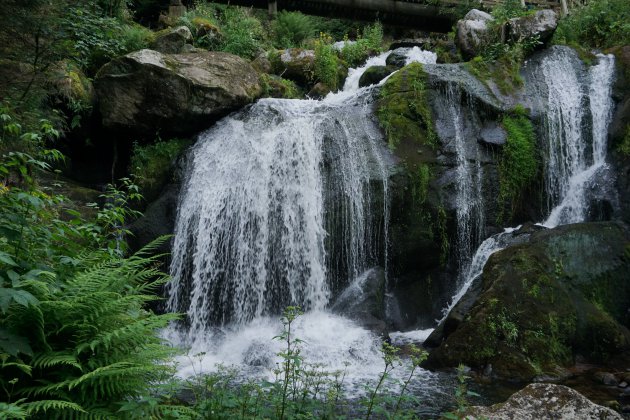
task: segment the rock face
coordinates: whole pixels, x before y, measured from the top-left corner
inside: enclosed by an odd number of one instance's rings
[[[630,151],[624,152],[620,146],[626,142],[630,143],[630,45],[618,48],[610,52],[615,54],[618,67],[616,82],[613,88],[614,97],[618,102],[610,128],[610,139],[609,144],[613,162],[615,166],[617,174],[617,188],[621,210],[621,216],[626,223],[630,223]]]
[[[365,71],[361,77],[359,81],[359,87],[363,87],[371,85],[376,84],[393,72],[394,68],[386,66],[372,66]]]
[[[274,73],[287,79],[292,80],[301,85],[307,85],[311,80],[311,74],[314,68],[315,54],[313,50],[308,50],[297,48],[290,48],[292,49],[280,50],[278,55],[271,58]]]
[[[193,133],[208,125],[213,121],[253,101],[261,92],[258,75],[248,62],[235,55],[219,52],[207,52],[169,55],[150,50],[141,50],[113,60],[103,67],[98,73],[94,82],[103,123],[107,129],[124,130],[151,136],[160,129],[162,133],[179,134]]]
[[[595,404],[576,391],[566,386],[542,383],[528,385],[522,390],[514,394],[504,403],[497,404],[490,407],[472,407],[467,410],[465,417],[472,420],[476,419],[511,420],[515,419],[524,420],[552,419],[559,420],[590,419],[612,420],[623,419],[619,414],[608,408]]]
[[[188,44],[192,43],[193,37],[191,32],[187,26],[180,26],[172,29],[166,29],[163,31],[157,33],[155,40],[151,43],[151,48],[156,51],[166,54],[176,54],[184,52],[184,47]]]
[[[406,64],[407,57],[406,55],[409,50],[408,48],[401,47],[393,50],[386,59],[386,63],[388,66],[392,66],[396,68],[403,68]]]
[[[462,363],[480,370],[492,365],[492,374],[496,377],[513,380],[527,381],[542,375],[558,376],[560,368],[572,365],[575,356],[579,355],[591,362],[626,368],[630,366],[630,312],[630,284],[627,280],[627,274],[630,270],[630,227],[620,222],[602,222],[568,225],[532,233],[527,242],[507,248],[491,256],[483,271],[479,295],[467,316],[430,355],[426,365],[433,367],[454,366]]]
[[[549,9],[536,11],[534,14],[522,17],[510,19],[508,24],[510,37],[513,41],[518,41],[538,37],[540,42],[545,43],[550,40],[558,24],[558,16],[556,12]]]
[[[456,43],[466,57],[470,58],[477,55],[487,46],[493,41],[494,37],[489,25],[494,19],[491,15],[477,9],[473,9],[466,14],[465,17],[457,22],[456,35]]]

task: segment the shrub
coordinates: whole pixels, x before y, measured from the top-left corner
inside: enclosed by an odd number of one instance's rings
[[[315,23],[312,18],[299,12],[293,12],[281,11],[277,17],[273,24],[273,43],[275,48],[287,48],[298,47],[307,39],[313,37],[316,33]]]
[[[630,44],[630,3],[626,0],[591,0],[587,5],[574,9],[569,16],[561,19],[553,39],[554,43],[569,44],[574,44],[599,48],[605,48],[617,45],[625,45]]]
[[[316,80],[324,83],[332,90],[336,90],[338,81],[338,60],[337,55],[332,45],[332,37],[322,33],[317,41],[315,45],[315,52],[314,75]]]
[[[383,32],[382,25],[378,22],[373,25],[367,26],[363,31],[361,36],[353,43],[346,42],[341,51],[341,58],[351,67],[356,67],[363,63],[370,55],[381,51],[381,47],[383,39]],[[346,36],[345,41],[349,40]]]
[[[142,146],[136,143],[134,145],[129,167],[131,173],[140,174],[137,181],[144,195],[150,197],[158,193],[160,189],[167,183],[172,172],[174,162],[191,143],[189,139],[175,139],[164,141],[159,140],[154,144],[146,145]]]

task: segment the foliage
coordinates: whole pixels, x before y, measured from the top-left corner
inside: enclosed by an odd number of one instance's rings
[[[458,385],[455,392],[455,398],[457,407],[455,411],[442,414],[444,418],[452,420],[458,420],[462,418],[466,418],[465,413],[468,406],[468,397],[477,397],[480,395],[467,389],[468,388],[467,382],[470,377],[466,375],[468,369],[461,363],[457,368],[457,377]]]
[[[509,203],[512,214],[522,198],[523,191],[536,180],[539,164],[536,149],[536,141],[533,126],[528,117],[524,115],[524,111],[521,107],[516,110],[516,115],[503,117],[502,124],[507,133],[507,141],[503,148],[498,168],[499,170],[500,188],[498,200],[502,208]],[[503,215],[502,210],[497,218],[502,219]]]
[[[337,89],[338,79],[338,59],[335,51],[332,45],[332,38],[328,35],[321,33],[320,38],[316,41],[315,48],[314,76],[316,81],[324,83],[333,91]]]
[[[617,45],[625,45],[630,44],[630,3],[626,0],[591,0],[585,6],[575,8],[570,15],[560,20],[558,27],[554,35],[553,42],[561,44],[572,44],[597,48],[605,48]]]
[[[122,180],[123,191],[110,185],[105,195],[106,205],[99,211],[95,221],[84,221],[76,211],[64,210],[64,197],[48,195],[38,189],[32,176],[36,169],[49,169],[49,164],[22,152],[11,152],[4,155],[0,164],[0,174],[4,181],[0,196],[0,216],[3,222],[0,232],[0,392],[0,401],[15,418],[37,415],[49,418],[96,418],[113,417],[128,400],[150,395],[154,386],[171,376],[170,368],[162,362],[172,355],[172,350],[164,345],[156,333],[173,319],[173,315],[156,315],[144,309],[147,303],[157,299],[155,292],[169,278],[158,270],[158,256],[148,257],[160,243],[156,242],[134,256],[122,258],[125,219],[134,213],[128,209],[128,201],[137,197],[137,190],[129,180]],[[39,140],[41,133],[23,133],[22,137]],[[22,175],[20,182],[11,181],[12,174]],[[54,152],[43,150],[41,155],[60,156]],[[167,409],[158,404],[153,408],[156,413]]]
[[[383,39],[383,30],[382,25],[378,22],[375,23],[364,28],[360,37],[354,42],[349,42],[347,35],[344,40],[345,44],[341,51],[341,58],[351,67],[356,67],[364,62],[370,55],[381,51]]]
[[[288,99],[300,99],[303,95],[299,88],[293,81],[276,76],[268,75],[270,74],[263,73],[260,77],[260,82],[262,89],[262,96],[278,97]]]
[[[228,52],[251,60],[268,46],[267,34],[262,23],[251,10],[243,7],[222,5],[201,1],[195,3],[194,8],[180,19],[180,23],[187,25],[195,36],[195,45],[204,48],[211,50]]]
[[[273,45],[277,48],[288,48],[299,47],[307,39],[312,37],[317,33],[317,29],[315,25],[315,21],[310,17],[299,12],[294,12],[282,11],[278,13],[276,20],[273,23]]]
[[[165,185],[169,180],[175,161],[192,142],[188,139],[179,139],[175,138],[164,141],[158,138],[156,143],[145,145],[134,143],[132,154],[129,166],[130,172],[136,174],[140,174],[137,179],[137,183],[141,189],[144,195],[152,195]]]
[[[113,58],[126,53],[147,47],[153,38],[153,33],[148,29],[133,23],[128,24],[118,19],[104,15],[102,10],[95,6],[90,7],[81,5],[75,5],[69,7],[62,20],[62,27],[67,33],[67,41],[73,57],[86,71],[90,75],[94,75],[100,67]]]
[[[378,104],[377,115],[381,126],[384,130],[388,140],[389,147],[393,149],[404,139],[412,139],[431,147],[436,147],[438,139],[434,126],[432,112],[427,101],[426,84],[426,75],[421,63],[411,63],[388,79],[381,89],[380,95],[381,99]]]

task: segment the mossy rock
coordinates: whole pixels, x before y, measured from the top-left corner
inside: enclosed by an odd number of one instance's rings
[[[618,221],[569,225],[533,233],[528,242],[510,247],[492,255],[483,271],[481,293],[466,318],[428,358],[427,367],[457,366],[460,362],[480,370],[491,364],[494,376],[505,379],[527,381],[541,375],[555,375],[560,368],[572,365],[575,356],[580,355],[595,363],[614,363],[616,367],[629,367],[630,335],[627,310],[630,304],[630,288],[626,276],[630,269],[630,227]]]

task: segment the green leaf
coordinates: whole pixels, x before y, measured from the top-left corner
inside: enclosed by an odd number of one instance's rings
[[[19,353],[31,356],[34,354],[26,338],[13,334],[3,329],[0,329],[0,350],[5,352],[12,356],[17,357]]]
[[[13,259],[10,255],[4,252],[0,251],[0,262],[14,267],[18,265]]]

